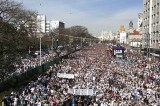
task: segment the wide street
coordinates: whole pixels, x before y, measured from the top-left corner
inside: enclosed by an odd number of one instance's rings
[[[42,104],[45,106],[47,105],[52,106],[70,106],[74,104],[80,106],[96,106],[96,104],[100,106],[118,106],[116,105],[125,106],[145,106],[149,105],[154,106],[158,106],[160,96],[159,91],[159,85],[158,81],[159,75],[159,63],[155,62],[149,64],[149,68],[147,68],[147,58],[139,54],[127,52],[126,57],[123,61],[119,59],[113,58],[112,54],[108,51],[109,49],[106,44],[96,44],[86,48],[75,53],[70,55],[69,58],[62,61],[61,64],[52,66],[50,68],[44,76],[39,76],[36,81],[31,81],[28,85],[22,88],[22,93],[12,92],[8,99],[8,103],[12,104],[15,106],[22,104],[25,106],[29,103],[31,106],[36,105],[41,106]],[[131,64],[126,64],[125,62],[129,63],[130,62]],[[134,62],[132,65],[133,60]]]

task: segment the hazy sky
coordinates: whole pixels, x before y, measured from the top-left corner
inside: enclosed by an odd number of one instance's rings
[[[125,29],[128,29],[128,24],[131,19],[134,23],[134,26],[137,27],[137,25],[138,13],[143,12],[143,3],[142,5],[143,0],[17,0],[15,1],[22,2],[25,8],[34,10],[38,11],[39,14],[43,14],[47,16],[47,20],[59,20],[65,22],[66,27],[68,27],[76,25],[81,25],[87,27],[90,33],[94,35],[100,35],[102,30],[118,30],[120,25],[125,25]]]

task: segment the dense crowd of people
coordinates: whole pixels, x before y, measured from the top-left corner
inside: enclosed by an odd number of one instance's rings
[[[96,44],[72,54],[68,58],[63,60],[60,64],[56,64],[50,67],[50,68],[45,75],[40,75],[35,81],[31,81],[28,85],[22,87],[20,92],[13,91],[10,95],[4,97],[2,102],[2,106],[160,106],[160,85],[159,81],[160,71],[160,62],[156,61],[149,62],[147,58],[138,53],[134,52],[127,51],[125,55],[125,59],[118,59],[113,57],[110,51],[108,46],[104,44]],[[80,95],[68,93],[69,88],[74,89],[94,89],[94,95]],[[75,79],[63,78],[57,77],[57,73],[73,74]]]
[[[15,69],[13,69],[10,73],[6,73],[6,77],[5,77],[6,79],[1,80],[1,79],[0,77],[0,82],[1,82],[8,79],[9,78],[15,75],[19,75],[25,72],[38,66],[40,66],[40,55],[38,55],[35,57],[30,56],[27,58],[21,59],[21,62],[19,63],[15,63],[14,65]],[[47,63],[48,62],[52,60],[57,57],[57,55],[54,51],[53,53],[49,53],[41,55],[41,64]],[[59,55],[59,56],[63,56],[64,55],[68,53],[66,51],[62,51]]]
[[[17,69],[16,70],[17,73],[22,73],[28,70],[28,69],[35,68],[35,67],[40,65],[40,56],[39,55],[35,58],[31,57],[31,58],[22,59],[21,63],[19,64],[17,64],[15,65]],[[41,58],[41,64],[45,63],[49,61],[55,57],[55,54],[44,54],[46,55],[42,55]]]
[[[22,73],[28,70],[29,69],[37,67],[35,66],[40,66],[42,64],[46,63],[52,60],[54,59],[52,58],[56,58],[57,54],[55,52],[51,53],[53,52],[41,55],[41,64],[40,63],[40,55],[36,55],[38,56],[36,58],[30,57],[31,58],[22,59],[21,63],[19,64],[17,64],[15,65],[17,69],[16,70],[17,73]],[[59,56],[63,56],[63,55],[67,54],[66,51],[61,51],[61,54],[60,52]]]

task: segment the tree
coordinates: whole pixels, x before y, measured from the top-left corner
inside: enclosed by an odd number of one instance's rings
[[[75,50],[77,47],[78,46],[83,46],[88,45],[89,40],[91,39],[95,39],[88,31],[88,29],[86,27],[77,25],[78,26],[73,26],[67,29],[66,30],[66,35],[70,36],[69,37],[69,41],[72,48],[73,47]]]
[[[0,3],[0,13],[1,21],[3,21],[3,22],[11,24],[18,32],[17,34],[20,35],[17,37],[23,37],[23,35],[28,36],[28,35],[33,36],[35,32],[35,30],[33,28],[34,25],[32,24],[36,21],[37,13],[37,12],[30,10],[25,9],[21,3],[18,3],[12,0],[1,0]],[[21,42],[25,43],[27,45],[24,47],[21,46],[20,48],[23,48],[23,53],[24,51],[24,50],[28,49],[29,43],[28,39],[23,39]]]
[[[23,5],[20,3],[14,2],[16,1],[8,0],[1,0],[0,3],[0,16],[2,21],[12,24],[14,27],[18,28],[22,25],[26,27],[28,27],[28,25],[26,24],[31,23],[36,20],[37,13],[35,11],[24,9]]]
[[[0,78],[4,79],[7,75],[13,71],[15,71],[13,67],[14,63],[20,60],[20,57],[28,52],[28,48],[31,42],[33,43],[34,41],[29,41],[30,39],[28,36],[31,31],[29,25],[31,23],[36,19],[36,12],[29,10],[24,9],[22,5],[21,4],[11,0],[1,0],[0,3],[0,60]]]
[[[18,62],[18,60],[23,53],[24,53],[23,50],[26,45],[27,44],[23,41],[28,38],[27,37],[25,33],[26,32],[24,32],[20,34],[19,31],[18,31],[11,25],[5,22],[0,21],[0,30],[1,28],[0,37],[0,60],[1,58],[0,65],[0,74],[1,72],[0,78],[4,77],[10,73],[10,72],[14,71],[13,66],[13,65],[17,60]]]

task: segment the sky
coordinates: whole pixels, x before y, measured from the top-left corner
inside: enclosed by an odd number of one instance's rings
[[[134,28],[138,27],[137,26],[138,14],[143,12],[143,0],[16,0],[14,1],[22,2],[25,8],[28,9],[37,11],[40,14],[46,15],[47,20],[59,20],[64,22],[66,28],[72,26],[79,25],[84,26],[89,29],[88,30],[93,36],[97,36],[101,34],[102,31],[110,31],[108,30],[118,31],[120,26],[120,25],[124,25],[126,30],[128,30],[128,25],[131,20],[132,20],[134,24]]]

